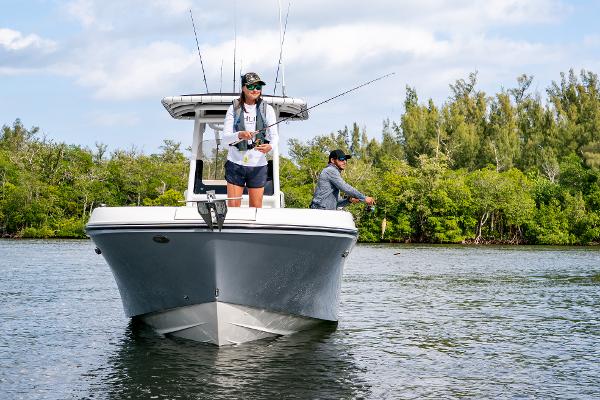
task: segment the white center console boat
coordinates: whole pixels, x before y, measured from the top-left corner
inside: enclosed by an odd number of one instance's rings
[[[87,232],[111,268],[119,289],[126,315],[142,319],[159,333],[222,345],[236,344],[271,336],[289,334],[308,328],[322,321],[336,321],[344,261],[357,240],[357,230],[350,212],[285,208],[279,181],[279,150],[274,147],[262,209],[249,208],[247,195],[243,194],[242,207],[225,207],[226,182],[221,180],[226,153],[222,145],[220,153],[207,146],[207,125],[215,132],[211,142],[219,143],[226,110],[238,94],[204,94],[168,97],[161,101],[174,119],[194,119],[193,143],[185,205],[178,207],[100,207],[95,209],[86,227]],[[308,118],[305,102],[299,99],[276,96],[263,96],[263,100],[274,107],[278,119],[304,120]]]

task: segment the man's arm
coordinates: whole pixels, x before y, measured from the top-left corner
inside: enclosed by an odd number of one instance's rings
[[[334,186],[341,191],[345,192],[349,196],[357,198],[362,201],[365,201],[366,196],[350,185],[345,182],[339,173],[332,169],[328,172],[327,170],[329,179]]]
[[[348,197],[343,199],[337,201],[337,208],[345,207],[351,203],[351,202]]]

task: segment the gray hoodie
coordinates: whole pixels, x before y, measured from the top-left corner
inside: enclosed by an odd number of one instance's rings
[[[341,191],[352,197],[358,198],[359,200],[364,201],[366,196],[344,181],[339,170],[335,165],[330,163],[327,167],[323,169],[319,176],[317,184],[310,207],[311,208],[335,210],[340,207],[343,207],[349,204],[349,199],[340,200],[339,193]]]

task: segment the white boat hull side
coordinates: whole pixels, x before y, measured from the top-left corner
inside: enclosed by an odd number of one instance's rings
[[[88,231],[110,266],[120,291],[126,315],[131,317],[171,309],[215,301],[237,304],[280,313],[336,321],[344,260],[357,239],[351,234],[323,232],[299,232],[253,229],[230,229],[212,232],[202,229],[125,229],[94,229]],[[168,239],[168,243],[158,243],[152,239],[159,235]]]
[[[86,230],[109,265],[121,294],[125,314],[130,317],[139,317],[156,328],[159,332],[217,344],[242,342],[301,330],[317,321],[337,321],[340,291],[344,264],[357,239],[357,231],[350,213],[338,211],[302,209],[273,209],[231,208],[221,230],[208,228],[194,207],[107,207],[95,209]]]
[[[210,302],[141,316],[142,321],[154,328],[159,334],[171,335],[187,339],[215,344],[221,346],[241,343],[270,337],[290,334],[313,327],[321,321],[315,319],[282,314],[240,305],[218,302]]]

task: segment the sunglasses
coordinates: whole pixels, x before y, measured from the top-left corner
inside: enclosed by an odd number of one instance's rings
[[[247,84],[245,85],[248,90],[262,90],[262,85],[260,84]]]
[[[346,161],[347,160],[346,157],[342,156],[337,158],[339,159],[337,160],[342,161]]]

